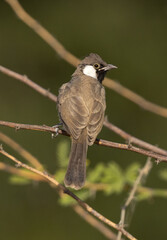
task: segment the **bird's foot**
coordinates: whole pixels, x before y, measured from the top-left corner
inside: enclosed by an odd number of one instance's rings
[[[54,138],[58,136],[59,132],[59,129],[61,125],[62,127],[62,123],[59,123],[59,124],[52,126],[54,128],[55,132],[51,134],[52,138]]]

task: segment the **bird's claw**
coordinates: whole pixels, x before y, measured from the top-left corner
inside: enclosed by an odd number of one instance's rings
[[[59,132],[59,127],[63,125],[61,123],[53,126],[52,127],[54,128],[55,132],[51,134],[52,138],[54,138],[58,136]]]

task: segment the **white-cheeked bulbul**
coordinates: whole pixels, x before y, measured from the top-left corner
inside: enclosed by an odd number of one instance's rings
[[[62,85],[59,91],[58,100],[58,109],[60,120],[63,125],[63,128],[70,134],[72,139],[70,157],[67,171],[65,177],[64,182],[66,186],[76,189],[82,188],[85,182],[86,176],[86,161],[88,145],[89,147],[93,144],[103,125],[105,109],[106,109],[105,92],[102,82],[107,71],[111,69],[116,67],[103,61],[99,55],[92,53],[86,57],[82,60],[73,74],[71,79],[69,82]]]

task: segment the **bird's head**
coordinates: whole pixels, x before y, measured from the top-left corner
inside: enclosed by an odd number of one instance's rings
[[[100,56],[97,54],[92,53],[88,55],[88,56],[84,58],[78,66],[77,71],[78,73],[78,69],[80,73],[85,75],[96,79],[97,79],[101,84],[103,80],[107,71],[111,70],[109,69],[117,68],[117,67],[111,64],[108,64],[102,60]]]

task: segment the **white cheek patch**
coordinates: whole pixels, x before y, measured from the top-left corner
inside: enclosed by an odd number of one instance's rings
[[[83,70],[83,72],[84,74],[93,78],[97,79],[97,76],[96,71],[93,66],[89,65],[86,65]]]

